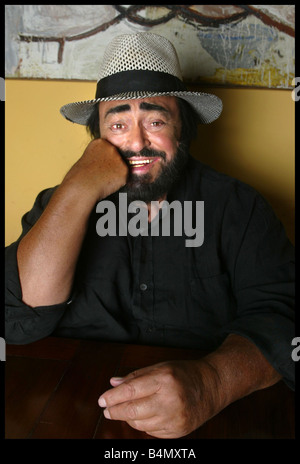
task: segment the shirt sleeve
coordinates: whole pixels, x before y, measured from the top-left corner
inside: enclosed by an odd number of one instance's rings
[[[231,269],[234,292],[237,304],[237,317],[223,328],[223,335],[234,333],[243,336],[252,341],[260,350],[273,367],[282,375],[285,382],[291,389],[295,389],[295,364],[291,357],[292,349],[292,341],[295,336],[294,313],[295,282],[294,267],[294,248],[289,241],[282,225],[267,202],[257,193],[249,213],[242,213],[243,203],[238,199],[239,204],[234,206],[239,215],[232,214],[233,208],[229,208],[225,228],[230,231],[234,228],[236,222],[236,230],[240,230],[240,235],[234,234],[235,240],[230,240],[230,232],[227,237],[227,245],[228,253],[232,253],[231,264]]]
[[[20,241],[37,221],[48,203],[56,187],[44,190],[37,196],[33,208],[22,217],[22,233],[18,240],[5,248],[5,338],[7,343],[14,344],[23,344],[30,343],[50,335],[57,325],[63,315],[68,302],[51,306],[31,307],[25,304],[22,300],[22,292],[19,277],[17,261],[17,251]]]

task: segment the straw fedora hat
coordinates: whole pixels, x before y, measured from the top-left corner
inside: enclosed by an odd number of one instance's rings
[[[183,82],[178,58],[174,46],[165,38],[159,35],[145,32],[147,33],[126,34],[115,37],[105,50],[103,61],[100,67],[100,73],[97,85],[95,99],[65,104],[60,110],[61,114],[68,120],[79,124],[86,125],[95,105],[99,102],[104,101],[138,99],[157,96],[175,96],[185,100],[193,107],[199,117],[199,122],[205,124],[210,123],[218,118],[222,110],[222,102],[216,95],[205,93],[187,91]]]

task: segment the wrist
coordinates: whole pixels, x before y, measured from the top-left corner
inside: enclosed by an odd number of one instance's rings
[[[215,394],[218,405],[223,407],[258,390],[268,387],[279,381],[281,377],[269,363],[253,342],[241,336],[234,334],[230,334],[218,349],[203,358],[202,362],[209,366],[210,380],[215,387]]]
[[[201,398],[199,398],[199,404],[203,404],[204,399],[207,418],[210,418],[214,416],[231,403],[231,399],[228,393],[228,389],[224,383],[223,377],[220,373],[218,367],[213,364],[208,356],[206,356],[199,360],[198,367],[199,376],[198,377],[201,384],[200,393],[201,391]]]
[[[98,188],[93,188],[89,182],[84,177],[81,173],[68,173],[65,177],[57,190],[57,194],[63,198],[65,203],[71,207],[73,211],[78,211],[79,214],[83,214],[86,212],[88,216],[92,209],[98,200],[101,193]]]

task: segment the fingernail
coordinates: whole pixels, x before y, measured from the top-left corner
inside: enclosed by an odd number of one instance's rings
[[[115,386],[119,384],[123,383],[124,379],[123,377],[113,377],[110,379],[110,383]]]
[[[104,413],[104,415],[107,419],[111,419],[110,413],[109,413],[108,409],[105,409],[103,413]]]
[[[107,405],[105,399],[102,397],[100,397],[98,402],[99,406],[105,408]]]

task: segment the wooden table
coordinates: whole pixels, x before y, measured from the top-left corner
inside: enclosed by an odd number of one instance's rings
[[[110,387],[109,380],[111,376],[121,376],[135,369],[167,360],[176,359],[195,359],[202,355],[196,350],[189,350],[120,344],[50,337],[25,346],[7,345],[6,354],[5,376],[6,380],[5,401],[6,428],[5,439],[36,438],[85,439],[89,438],[102,439],[120,438],[129,439],[153,439],[147,434],[134,430],[124,422],[106,420],[97,402],[100,395]],[[295,423],[294,408],[294,393],[281,382],[274,386],[255,393],[232,404],[197,430],[185,438],[191,439],[210,438],[294,438]]]

